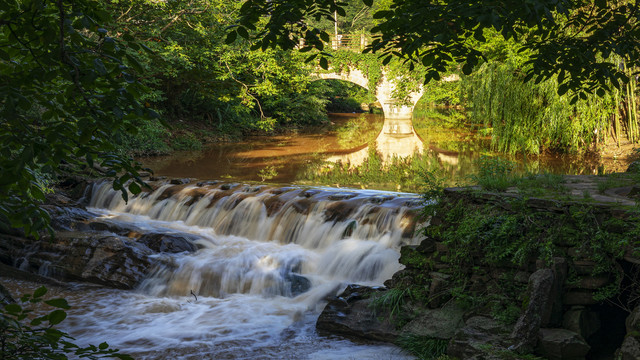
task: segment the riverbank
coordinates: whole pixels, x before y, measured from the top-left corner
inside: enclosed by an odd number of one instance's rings
[[[637,233],[640,229],[640,214],[636,206],[638,198],[638,176],[634,174],[617,174],[603,177],[589,176],[540,177],[497,191],[488,191],[479,186],[463,188],[449,188],[433,192],[439,203],[425,208],[425,215],[430,216],[430,225],[423,230],[425,238],[419,245],[402,247],[400,262],[406,267],[385,283],[387,289],[350,288],[336,300],[331,301],[319,318],[317,326],[321,330],[397,343],[424,359],[615,359],[638,359],[639,308],[638,304],[640,261]]]

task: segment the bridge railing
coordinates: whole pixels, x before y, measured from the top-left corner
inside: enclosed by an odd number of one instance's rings
[[[357,52],[362,52],[366,47],[372,40],[373,36],[370,34],[340,34],[336,35],[330,35],[330,42],[325,42],[325,46],[329,47],[334,50],[345,50]],[[300,39],[298,47],[301,48],[305,45],[304,39]]]
[[[340,34],[336,35],[330,35],[330,45],[333,50],[345,50],[356,51],[360,52],[364,50],[366,46],[370,43],[372,39],[372,35],[362,34]]]

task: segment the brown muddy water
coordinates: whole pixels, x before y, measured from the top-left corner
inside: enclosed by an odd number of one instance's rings
[[[284,135],[250,137],[241,142],[211,144],[202,150],[178,152],[168,156],[138,159],[160,176],[237,181],[262,181],[278,184],[324,185],[392,190],[397,189],[389,184],[361,183],[348,183],[336,184],[313,175],[323,168],[338,161],[356,166],[366,161],[371,146],[376,146],[377,153],[384,159],[408,157],[415,153],[420,153],[427,158],[431,171],[434,165],[446,175],[446,185],[465,185],[471,182],[469,177],[477,171],[477,159],[483,155],[496,155],[490,151],[490,137],[482,134],[481,126],[465,123],[463,117],[454,110],[444,110],[416,109],[412,120],[385,121],[382,115],[366,114],[330,114],[331,126],[309,133],[295,133]],[[543,155],[526,157],[504,157],[516,163],[516,172],[521,173],[587,174],[591,175],[625,171],[629,161],[621,156],[597,157]],[[415,188],[402,191],[420,191]]]

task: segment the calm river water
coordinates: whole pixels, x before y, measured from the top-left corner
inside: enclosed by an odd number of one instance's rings
[[[227,143],[211,144],[201,151],[186,151],[167,156],[140,159],[144,165],[154,170],[156,175],[205,179],[226,179],[232,181],[265,181],[270,183],[315,185],[320,184],[335,186],[398,190],[389,184],[361,183],[333,183],[314,174],[326,163],[338,161],[358,165],[365,161],[371,146],[377,146],[376,150],[382,158],[410,156],[420,151],[431,169],[434,165],[444,172],[447,185],[468,184],[470,175],[477,170],[476,160],[482,155],[494,155],[490,150],[490,137],[481,135],[480,127],[465,123],[455,111],[445,110],[436,111],[417,108],[412,121],[384,121],[383,115],[365,114],[330,114],[331,125],[311,133],[296,133],[284,135],[250,137],[238,143]],[[587,158],[578,156],[548,156],[506,157],[517,164],[517,171],[521,173],[596,174],[624,171],[629,164],[623,160]],[[401,189],[405,191],[420,191],[416,187]]]

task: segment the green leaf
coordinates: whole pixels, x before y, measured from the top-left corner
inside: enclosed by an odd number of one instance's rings
[[[21,306],[17,304],[13,303],[11,304],[5,305],[4,310],[9,313],[13,314],[17,314],[21,312],[22,310]]]
[[[248,40],[249,38],[249,34],[245,27],[238,27],[237,30],[238,35],[239,35],[243,38]]]
[[[66,312],[62,310],[53,310],[48,316],[49,323],[52,325],[56,325],[62,322],[67,316]]]
[[[98,348],[101,350],[105,350],[110,346],[105,342],[103,342],[99,344]]]
[[[573,104],[577,103],[578,99],[579,99],[578,95],[575,95],[575,97],[574,95],[570,101],[570,105],[575,105]]]
[[[139,194],[141,192],[141,188],[140,187],[137,183],[133,182],[131,183],[130,183],[128,188],[131,193],[135,195],[135,194]]]
[[[380,19],[387,18],[393,16],[393,11],[377,11],[373,16],[374,19]]]
[[[473,65],[472,65],[468,62],[463,65],[462,70],[463,74],[467,75],[471,74],[471,73],[473,69]]]
[[[237,31],[233,31],[228,33],[226,38],[225,40],[225,44],[230,44],[234,42],[235,42],[236,39],[238,34]]]
[[[567,84],[560,84],[562,85],[558,86],[557,93],[561,96],[568,92],[569,86]]]
[[[371,7],[373,4],[373,0],[363,0],[363,2],[366,6]]]
[[[55,298],[57,299],[52,299],[44,301],[47,304],[54,307],[65,309],[70,309],[70,307],[66,299],[60,298]]]
[[[329,66],[328,67],[328,62],[327,58],[323,57],[319,59],[319,64],[324,70],[328,70]]]
[[[40,287],[34,291],[33,296],[34,298],[38,298],[44,296],[47,292],[47,291],[46,287],[42,286]]]

